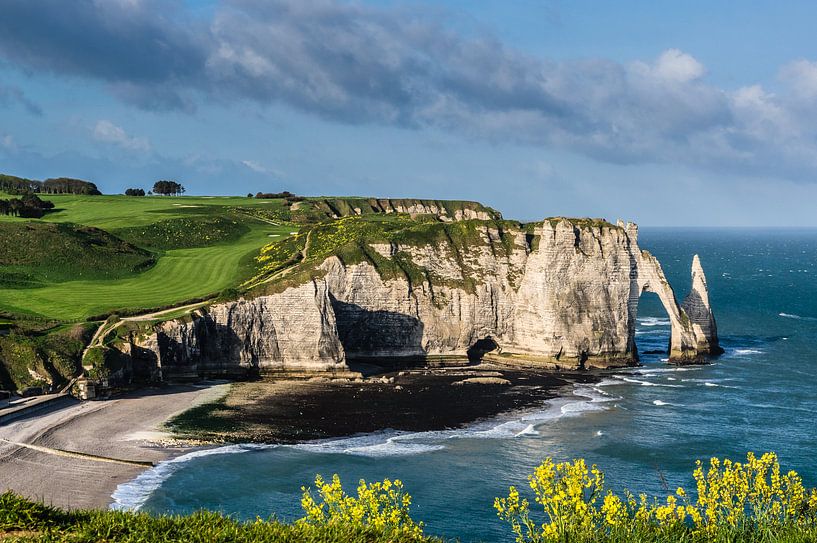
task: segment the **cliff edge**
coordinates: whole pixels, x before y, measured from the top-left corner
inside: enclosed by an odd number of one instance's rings
[[[303,236],[265,248],[259,260],[264,271],[240,300],[214,304],[183,319],[166,321],[125,334],[117,349],[129,361],[121,367],[147,367],[152,376],[233,374],[250,371],[344,372],[349,361],[366,361],[393,366],[450,359],[486,359],[495,363],[566,370],[630,366],[638,363],[635,332],[639,296],[645,291],[656,292],[671,321],[670,363],[697,363],[721,352],[703,270],[697,255],[692,264],[692,291],[680,305],[656,258],[638,247],[638,227],[631,223],[612,224],[602,220],[554,218],[527,225],[498,219],[443,222],[396,222],[384,227],[357,215],[315,226]],[[290,263],[283,272],[277,261]]]

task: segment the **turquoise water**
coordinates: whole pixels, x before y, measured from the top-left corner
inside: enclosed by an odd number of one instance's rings
[[[544,404],[540,409],[516,413],[455,431],[406,434],[389,432],[317,444],[281,447],[233,446],[197,454],[163,465],[116,491],[120,506],[139,506],[151,512],[187,512],[206,507],[247,518],[274,515],[288,520],[299,516],[300,486],[311,482],[315,473],[338,473],[350,488],[360,479],[401,478],[415,499],[414,517],[426,522],[428,532],[474,541],[512,541],[492,509],[493,497],[506,493],[508,484],[524,484],[525,475],[546,456],[565,459],[582,456],[602,467],[613,487],[661,495],[665,486],[690,485],[695,459],[713,456],[742,457],[748,451],[778,451],[785,468],[798,469],[809,485],[817,485],[817,432],[813,420],[817,407],[817,230],[713,230],[641,229],[640,245],[658,256],[679,299],[688,291],[691,256],[699,252],[706,272],[725,354],[710,366],[676,369],[665,365],[660,354],[642,354],[642,368],[604,374],[601,384],[574,387],[571,397]],[[637,340],[641,352],[665,349],[668,342],[668,321],[656,299],[645,295],[640,304]]]

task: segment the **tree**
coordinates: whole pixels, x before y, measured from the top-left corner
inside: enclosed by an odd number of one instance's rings
[[[160,180],[155,183],[153,187],[152,192],[156,194],[167,195],[177,195],[185,193],[185,188],[180,184],[175,181],[169,180]]]
[[[20,198],[15,198],[7,200],[0,200],[0,214],[16,216],[23,218],[40,218],[49,210],[54,208],[53,202],[41,200],[36,194],[30,192],[25,194]]]
[[[125,195],[130,196],[145,196],[145,192],[144,189],[138,188],[129,188],[125,190]]]
[[[248,193],[247,196],[248,198],[252,198],[253,196],[253,194],[252,193]]]

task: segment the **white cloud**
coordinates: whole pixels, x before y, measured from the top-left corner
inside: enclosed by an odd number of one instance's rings
[[[93,138],[98,141],[119,146],[124,149],[131,151],[145,152],[149,151],[151,147],[149,142],[146,138],[140,137],[132,137],[121,127],[108,120],[99,120],[93,128]]]
[[[689,82],[701,78],[705,72],[704,66],[692,56],[674,48],[665,51],[660,55],[655,64],[654,70],[657,75],[666,79],[682,82]]]
[[[242,163],[248,168],[253,171],[260,173],[267,173],[268,170],[262,165],[259,162],[250,160],[243,160]]]
[[[789,88],[794,96],[804,99],[812,99],[817,97],[817,62],[813,62],[801,59],[787,64],[780,69],[780,78]]]
[[[434,11],[337,0],[244,0],[220,3],[210,20],[198,16],[177,1],[170,17],[156,0],[72,3],[70,7],[43,9],[41,0],[5,0],[3,9],[14,16],[0,17],[0,55],[29,71],[46,71],[103,80],[118,98],[146,109],[194,111],[196,102],[214,98],[229,103],[248,99],[262,105],[280,104],[340,123],[443,129],[467,138],[562,148],[610,163],[670,163],[710,170],[753,175],[778,175],[799,180],[817,180],[817,62],[798,59],[780,70],[781,88],[773,93],[751,81],[735,92],[709,82],[705,65],[689,53],[672,47],[654,57],[624,64],[603,58],[559,61],[519,50],[486,32],[462,33]],[[93,130],[95,138],[136,152],[149,150],[149,141],[128,135],[122,128],[103,120]],[[257,173],[281,174],[255,160],[246,160],[244,166]],[[17,100],[16,93],[6,91],[6,101]],[[46,25],[50,33],[37,32]]]
[[[244,160],[240,162],[249,169],[253,171],[258,173],[269,174],[280,178],[285,177],[285,173],[283,171],[273,168],[267,166],[257,161],[251,160]]]
[[[18,148],[16,142],[12,136],[6,133],[0,140],[0,147],[7,150],[12,152],[17,151]]]

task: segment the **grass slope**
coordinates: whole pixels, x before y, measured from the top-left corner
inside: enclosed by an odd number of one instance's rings
[[[217,513],[200,512],[187,516],[151,516],[147,514],[106,511],[79,511],[67,512],[23,499],[10,493],[0,494],[0,540],[24,542],[145,542],[160,543],[183,542],[187,543],[252,542],[281,543],[383,543],[433,542],[441,540],[426,537],[390,534],[372,527],[350,527],[342,525],[314,526],[302,524],[285,524],[273,520],[249,522],[239,522]]]
[[[252,257],[264,243],[268,242],[271,234],[287,236],[291,227],[277,227],[261,223],[253,225],[237,242],[202,247],[170,250],[162,255],[155,266],[143,273],[126,278],[106,281],[71,281],[33,289],[0,289],[0,308],[12,313],[40,315],[67,321],[79,320],[119,309],[150,309],[216,294],[240,281],[245,269],[242,260]]]
[[[115,311],[133,312],[171,305],[216,294],[239,283],[252,275],[253,257],[261,247],[272,239],[285,238],[298,227],[288,224],[278,224],[246,212],[255,208],[270,210],[283,207],[281,200],[259,200],[235,197],[144,197],[55,195],[47,197],[55,203],[56,211],[36,222],[0,216],[0,234],[6,230],[32,229],[61,231],[69,228],[64,223],[79,224],[114,232],[129,244],[148,249],[151,253],[136,249],[142,257],[155,258],[156,264],[143,272],[121,255],[110,255],[110,259],[88,258],[88,251],[100,252],[99,244],[89,242],[83,247],[67,247],[63,239],[42,239],[43,255],[63,252],[73,258],[72,262],[56,264],[45,259],[52,274],[45,277],[33,262],[23,262],[14,272],[18,275],[27,273],[48,280],[47,285],[29,285],[19,282],[0,282],[0,311],[14,315],[31,315],[66,321],[76,321]],[[11,243],[9,253],[22,259],[24,245]],[[88,278],[81,273],[87,264],[97,271]],[[105,266],[117,268],[121,273],[104,276]],[[100,233],[112,240],[112,235]]]
[[[150,268],[155,262],[152,254],[96,228],[66,224],[50,224],[33,222],[0,222],[0,286],[19,287],[34,287],[61,282],[79,277],[90,279],[111,279],[129,275]]]

